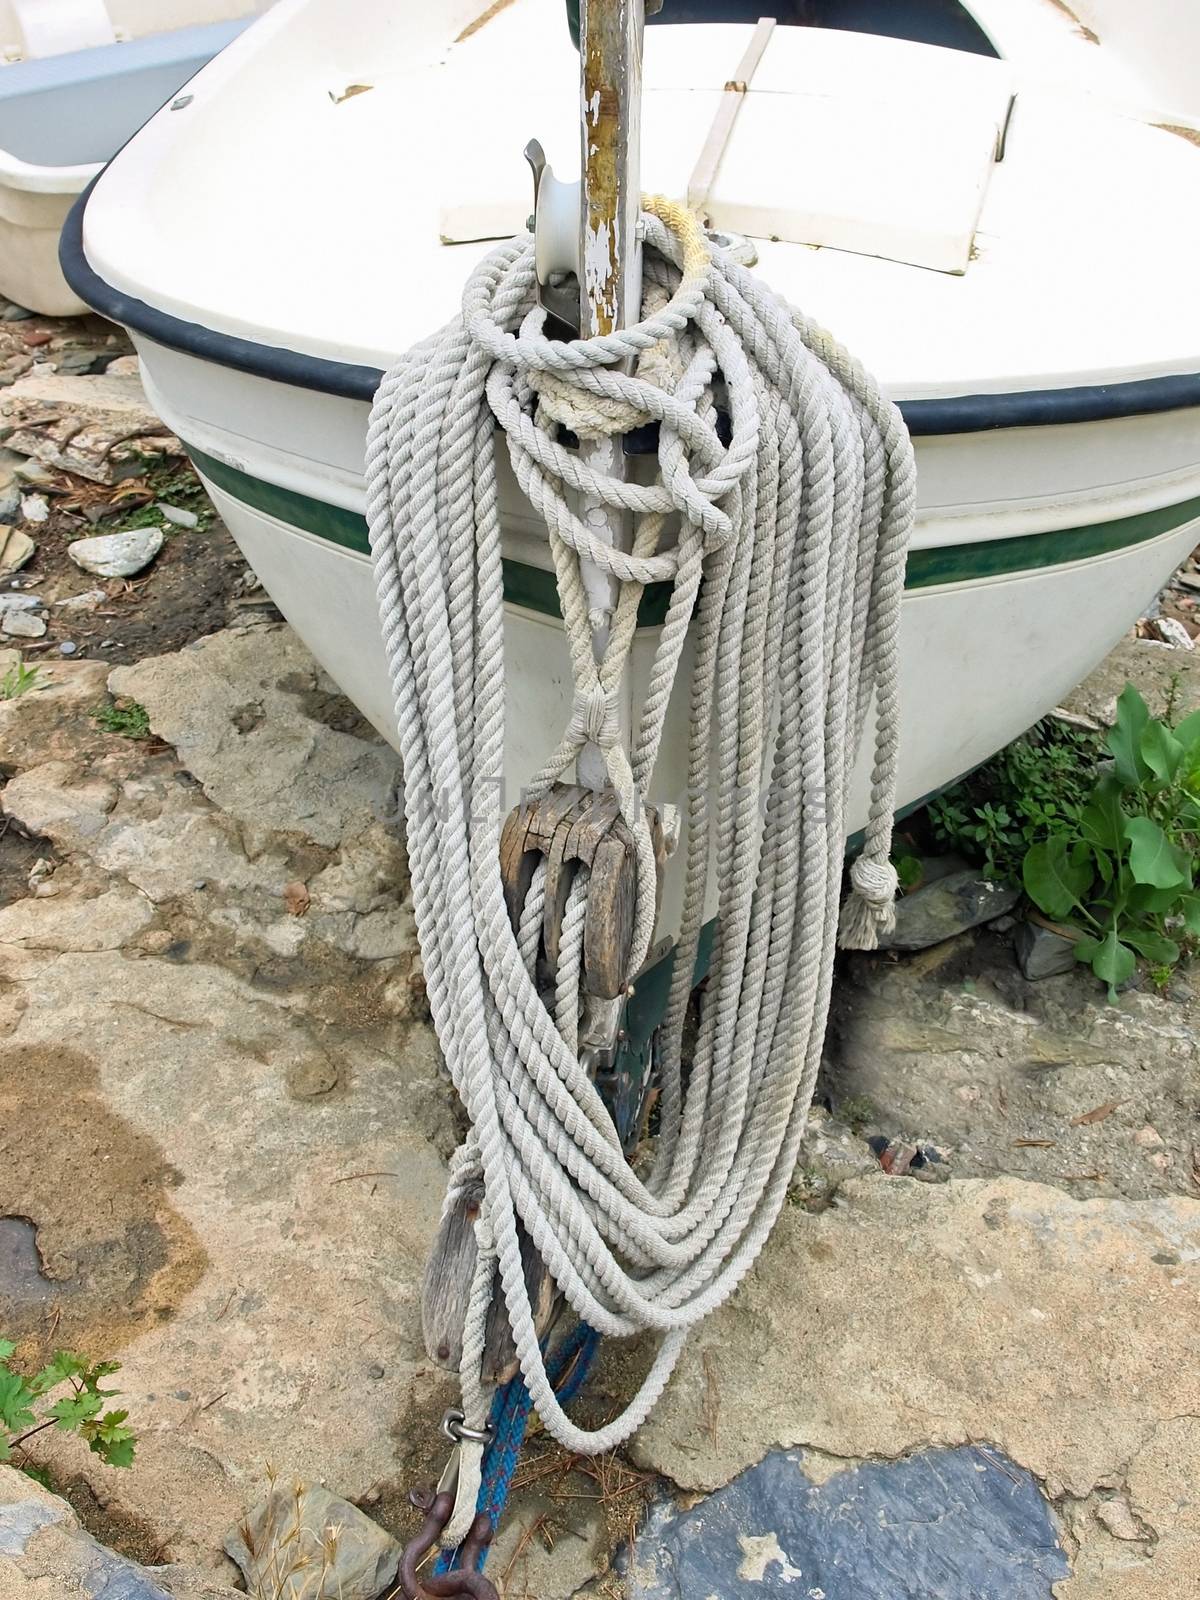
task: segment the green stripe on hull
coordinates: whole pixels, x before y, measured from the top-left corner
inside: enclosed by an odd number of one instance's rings
[[[906,589],[912,590],[1006,576],[1083,561],[1142,544],[1200,518],[1200,496],[1168,507],[1083,526],[995,540],[911,551],[907,564]],[[370,554],[366,522],[360,514],[255,478],[189,445],[188,450],[199,472],[221,490],[248,507],[357,554]],[[558,597],[552,572],[507,559],[503,562],[505,599],[511,603],[550,615],[558,615]],[[639,609],[639,626],[655,626],[664,619],[670,587],[662,583],[647,589]]]

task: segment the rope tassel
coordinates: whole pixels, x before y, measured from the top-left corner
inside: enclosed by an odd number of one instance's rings
[[[484,1189],[483,1216],[526,1389],[547,1428],[572,1452],[609,1450],[635,1430],[658,1398],[692,1327],[731,1294],[762,1248],[787,1193],[820,1060],[840,919],[843,943],[869,949],[887,925],[896,881],[889,859],[898,733],[897,643],[905,558],[915,499],[914,454],[901,418],[870,376],[824,331],[706,240],[694,215],[654,198],[643,213],[645,301],[639,324],[608,336],[560,343],[545,337],[528,235],[501,245],[477,266],[464,291],[462,316],[402,357],[380,384],[370,418],[366,466],[368,525],[402,761],[414,907],[433,1019],[453,1081],[468,1111]],[[532,790],[541,794],[568,772],[585,743],[598,747],[637,865],[630,972],[639,970],[654,936],[657,867],[646,807],[670,702],[684,705],[688,747],[683,907],[661,1043],[660,1125],[652,1169],[634,1172],[578,1053],[580,948],[588,880],[573,883],[554,986],[545,995],[534,981],[546,881],[536,872],[514,929],[501,880],[499,848],[505,731],[503,582],[495,452],[500,433],[518,484],[545,523],[574,683],[573,712]],[[623,1414],[591,1432],[569,1420],[548,1373],[522,1268],[520,1226],[581,1321],[603,1337],[658,1332],[661,1346],[641,1389]],[[609,477],[561,442],[562,427],[587,438],[650,424],[658,426],[658,476],[650,486]],[[671,589],[631,744],[621,738],[616,708],[646,584]],[[869,818],[846,909],[839,908],[850,780],[864,737],[874,743]],[[685,1074],[682,1039],[710,872],[719,892],[709,980]],[[616,578],[619,592],[602,660],[595,659],[582,562]],[[633,548],[623,552],[598,541],[576,512],[581,498],[631,515]],[[480,1349],[483,1294],[474,1297],[463,1349]],[[477,1414],[485,1399],[474,1371],[464,1371],[464,1410]],[[691,672],[678,673],[689,640]]]

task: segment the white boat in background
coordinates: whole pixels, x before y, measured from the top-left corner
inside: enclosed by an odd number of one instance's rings
[[[1200,538],[1200,147],[1157,124],[1177,120],[1175,37],[1164,27],[1156,72],[1106,51],[1058,0],[810,0],[772,30],[706,198],[711,224],[752,238],[761,275],[856,352],[900,403],[917,446],[920,503],[903,608],[900,801],[910,804],[953,781],[1041,717],[1104,656]],[[379,0],[283,0],[190,83],[187,105],[157,114],[105,171],[64,235],[63,261],[75,293],[132,331],[151,401],[182,439],[247,560],[321,663],[384,735],[394,731],[363,518],[363,454],[367,411],[382,368],[457,311],[463,282],[492,239],[522,229],[531,204],[522,147],[535,134],[560,168],[577,159],[578,67],[559,0],[454,0],[423,8]],[[732,0],[669,0],[645,35],[642,186],[680,196],[753,32],[759,7]],[[509,772],[512,794],[548,753],[567,717],[571,690],[544,532],[512,481],[505,478]],[[686,695],[680,695],[658,767],[659,799],[682,790]],[[632,722],[658,616],[650,593],[625,716]],[[866,773],[860,773],[853,827],[865,816]]]
[[[74,315],[88,309],[63,280],[57,257],[62,223],[80,193],[133,132],[244,27],[248,16],[262,7],[251,0],[9,0],[0,4],[0,203],[0,293],[23,306],[45,314]]]

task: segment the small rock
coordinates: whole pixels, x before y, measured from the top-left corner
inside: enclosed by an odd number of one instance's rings
[[[6,306],[0,319],[6,322],[12,322],[30,320],[35,316],[34,312],[15,303],[10,302]]]
[[[368,1377],[374,1380],[380,1380],[384,1378],[385,1374],[385,1367],[380,1363],[374,1363],[368,1369]]]
[[[154,509],[162,514],[167,521],[177,526],[190,529],[198,528],[199,520],[196,514],[183,508],[173,506],[163,502],[156,502]]]
[[[1164,615],[1155,619],[1152,625],[1155,634],[1161,642],[1179,648],[1190,650],[1195,649],[1195,644],[1186,627],[1175,617]]]
[[[1148,1536],[1146,1532],[1140,1528],[1127,1503],[1122,1497],[1109,1500],[1101,1500],[1096,1507],[1096,1517],[1114,1537],[1120,1540],[1133,1541],[1145,1540]]]
[[[0,615],[41,609],[43,605],[42,597],[36,595],[6,591],[0,591]]]
[[[920,950],[941,943],[957,934],[994,919],[1012,910],[1021,895],[1017,889],[981,878],[976,871],[968,869],[945,876],[896,901],[896,925],[892,933],[880,939],[880,947],[906,951]]]
[[[103,370],[107,365],[104,355],[93,350],[77,348],[70,348],[56,354],[54,365],[59,374],[71,376],[86,375],[98,370]]]
[[[301,881],[297,880],[288,883],[284,886],[283,895],[286,907],[290,914],[297,917],[305,915],[309,909],[311,902],[310,894],[305,884]]]
[[[897,1139],[884,1142],[878,1153],[879,1162],[883,1171],[893,1176],[903,1176],[909,1173],[913,1160],[919,1155],[918,1145]]]
[[[332,1091],[338,1085],[339,1075],[337,1066],[326,1057],[314,1057],[310,1056],[294,1062],[287,1068],[286,1079],[288,1090],[294,1098],[302,1100],[315,1099]]]
[[[129,577],[143,570],[161,550],[165,538],[160,528],[139,528],[113,534],[90,537],[75,541],[68,546],[68,556],[81,569],[103,577],[114,578]]]
[[[227,1535],[223,1546],[244,1574],[250,1594],[270,1594],[274,1600],[371,1600],[389,1590],[398,1573],[401,1546],[355,1506],[317,1485],[298,1485],[293,1488],[276,1488]],[[292,1570],[295,1550],[329,1551],[280,1583],[278,1573]]]
[[[37,638],[44,636],[47,630],[47,624],[44,618],[25,611],[7,611],[0,614],[0,631],[12,637]]]
[[[36,549],[35,542],[25,533],[7,524],[0,523],[0,577],[9,575],[24,566],[32,557]]]
[[[931,1144],[909,1142],[900,1138],[889,1139],[881,1135],[869,1138],[866,1142],[878,1160],[880,1168],[890,1176],[908,1176],[930,1182],[946,1181],[950,1176],[947,1170],[935,1170],[944,1167],[944,1158],[941,1151]]]
[[[78,648],[77,644],[73,641],[68,640],[60,643],[58,648],[60,653],[65,656],[69,656],[75,654]]]
[[[1154,1127],[1148,1124],[1137,1131],[1133,1137],[1133,1141],[1139,1148],[1147,1150],[1161,1150],[1166,1142]]]
[[[57,607],[63,610],[74,612],[90,612],[94,610],[108,598],[104,590],[98,589],[93,589],[60,600],[55,603]]]
[[[35,524],[41,524],[47,521],[49,516],[49,508],[48,503],[44,495],[36,494],[23,495],[20,502],[21,514],[25,521]]]
[[[1047,928],[1030,922],[1018,924],[1014,937],[1014,947],[1020,969],[1027,980],[1035,981],[1073,971],[1077,965],[1075,942]]]
[[[110,362],[106,369],[106,375],[111,377],[128,378],[140,378],[140,366],[138,357],[134,354],[127,354],[118,357]]]
[[[26,484],[37,486],[46,486],[53,480],[53,474],[44,464],[35,458],[30,457],[19,460],[14,469],[15,477]]]

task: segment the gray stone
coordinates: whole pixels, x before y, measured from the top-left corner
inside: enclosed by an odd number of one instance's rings
[[[199,524],[199,519],[196,514],[188,510],[163,502],[156,502],[154,509],[161,513],[166,520],[174,525],[188,529],[195,529]]]
[[[164,540],[162,529],[146,527],[111,534],[94,536],[72,542],[67,548],[69,557],[81,569],[106,578],[120,578],[132,576],[144,569],[161,550]]]
[[[152,658],[113,671],[109,683],[114,694],[129,696],[146,706],[154,732],[171,743],[215,803],[249,826],[300,833],[320,844],[339,845],[393,814],[398,757],[380,738],[342,731],[305,709],[339,705],[307,651],[290,629],[274,626],[247,633],[230,630],[207,637],[180,654]],[[238,711],[249,702],[262,709],[248,732],[239,731]]]
[[[5,522],[2,515],[4,507],[0,505],[0,576],[8,576],[25,566],[36,551],[36,544],[27,534]]]
[[[15,477],[24,483],[44,487],[53,482],[54,474],[41,462],[34,459],[22,459],[17,462],[14,471]]]
[[[68,1596],[83,1600],[236,1600],[235,1591],[192,1568],[177,1565],[157,1572],[126,1559],[103,1547],[81,1527],[71,1507],[20,1472],[0,1465],[0,1594],[6,1599],[67,1600]]]
[[[112,484],[143,470],[147,456],[183,455],[182,446],[149,407],[137,376],[115,376],[111,370],[101,375],[68,375],[45,371],[33,371],[10,386],[0,399],[0,415],[8,429],[7,446],[51,468],[73,472],[101,483]]]
[[[819,1596],[824,1600],[861,1600],[868,1595],[902,1600],[1049,1600],[1051,1583],[1069,1576],[1070,1569],[1047,1505],[1029,1473],[986,1446],[969,1446],[950,1450],[929,1450],[893,1463],[867,1462],[812,1483],[806,1478],[804,1455],[793,1451],[773,1453],[717,1493],[682,1510],[669,1501],[656,1507],[636,1543],[628,1590],[630,1600],[675,1600],[712,1595],[724,1600],[751,1600],[760,1595]]]
[[[32,611],[42,608],[45,603],[39,595],[8,590],[0,592],[0,617],[14,613]]]
[[[68,1514],[65,1504],[60,1509],[43,1500],[31,1498],[8,1499],[7,1494],[22,1490],[23,1486],[9,1481],[18,1477],[14,1469],[4,1468],[0,1470],[0,1538],[0,1556],[23,1557],[31,1538],[42,1528],[60,1520]],[[25,1477],[24,1483],[32,1481]]]
[[[59,609],[71,612],[79,611],[90,612],[94,610],[107,599],[105,591],[101,589],[91,589],[55,602],[55,606]]]
[[[225,1539],[225,1549],[241,1569],[251,1594],[267,1596],[271,1600],[376,1600],[396,1578],[402,1547],[359,1509],[321,1486],[292,1484],[277,1487],[241,1519]]]
[[[967,869],[939,878],[897,901],[895,930],[880,940],[880,948],[913,951],[925,949],[1009,912],[1021,897],[1017,889],[981,878],[975,870]]]
[[[1023,975],[1033,981],[1072,972],[1076,967],[1075,942],[1041,925],[1026,921],[1018,924],[1013,935],[1015,953]]]
[[[0,802],[6,815],[14,818],[29,832],[46,835],[69,849],[77,847],[106,828],[117,799],[117,790],[109,780],[80,772],[68,762],[52,761],[18,774],[5,786]]]
[[[0,613],[0,631],[12,637],[41,638],[47,631],[47,623],[44,617],[27,611],[10,611]]]
[[[33,950],[90,952],[120,949],[131,943],[154,919],[154,908],[143,895],[119,885],[89,899],[77,895],[20,899],[0,908],[0,944],[10,944]]]

